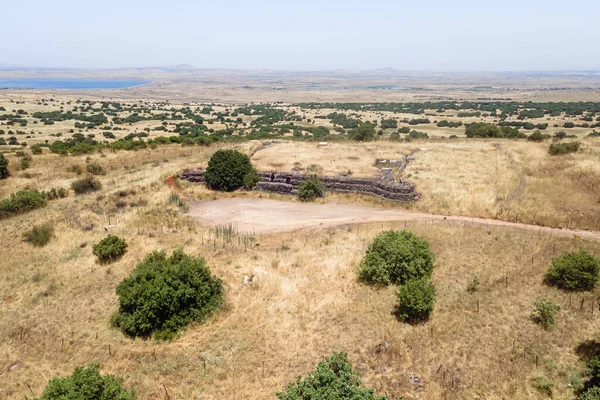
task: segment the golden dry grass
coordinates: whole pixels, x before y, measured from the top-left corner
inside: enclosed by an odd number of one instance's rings
[[[599,243],[532,234],[520,231],[425,223],[356,225],[256,237],[259,246],[246,249],[235,241],[226,245],[211,228],[199,225],[166,201],[171,190],[164,178],[187,166],[205,163],[216,148],[165,146],[153,151],[108,153],[90,156],[108,171],[101,192],[53,201],[45,208],[0,222],[3,244],[1,271],[0,355],[4,366],[0,375],[0,398],[20,398],[40,395],[50,377],[69,375],[75,366],[101,361],[103,372],[119,374],[144,399],[164,398],[166,389],[171,399],[269,399],[295,376],[312,370],[318,361],[333,351],[345,351],[368,385],[392,396],[403,394],[411,398],[543,398],[532,386],[531,378],[543,374],[556,383],[556,398],[571,398],[569,380],[585,366],[574,350],[582,341],[596,338],[600,328],[599,312],[591,313],[598,292],[570,296],[541,283],[553,254],[582,247],[600,255]],[[256,153],[255,161],[261,168],[278,159],[287,169],[296,153],[301,164],[321,164],[325,173],[337,172],[339,159],[357,174],[371,175],[373,158],[402,154],[416,147],[426,147],[409,169],[424,197],[412,207],[435,211],[445,199],[448,212],[474,212],[458,206],[477,190],[496,197],[489,165],[490,156],[497,153],[503,167],[511,167],[508,154],[513,154],[516,171],[554,164],[540,144],[503,142],[501,149],[488,142],[463,142],[455,144],[334,144],[319,150],[311,144],[282,144]],[[226,306],[205,324],[194,324],[171,343],[127,339],[107,324],[117,305],[116,286],[146,254],[155,249],[171,250],[177,247],[206,258],[212,271],[226,283]],[[433,280],[438,290],[438,302],[430,322],[419,326],[404,325],[394,318],[395,288],[379,289],[363,285],[356,280],[356,268],[370,240],[383,229],[409,229],[430,242],[437,259]],[[25,187],[66,187],[76,176],[65,169],[72,164],[85,165],[85,157],[62,157],[48,154],[34,157],[28,180],[17,171],[0,185],[0,197]],[[109,216],[115,233],[125,238],[130,246],[124,258],[111,265],[95,264],[90,247],[103,237]],[[530,321],[534,299],[545,295],[562,306],[555,331],[546,332]],[[35,224],[53,221],[56,236],[46,248],[34,248],[22,241],[21,234]],[[565,159],[561,177],[585,165],[595,175],[594,165],[585,152]],[[184,184],[181,195],[207,199],[230,195],[212,193],[198,185]],[[532,169],[541,183],[534,193],[557,194],[548,190],[557,174],[538,175],[539,168]],[[336,195],[322,201],[383,203],[366,197]],[[116,204],[121,190],[136,191],[120,199],[127,203],[148,201],[146,206],[118,208]],[[485,213],[493,202],[483,195],[469,204]],[[476,275],[481,282],[481,291],[467,295],[466,284]],[[411,371],[426,380],[422,390],[409,385]],[[516,174],[501,178],[499,186],[509,194]],[[243,274],[258,274],[257,286],[242,285]],[[256,143],[239,144],[239,150],[250,152]],[[430,201],[434,188],[441,188],[443,195]],[[390,347],[379,353],[381,343]],[[554,201],[564,204],[558,195]]]

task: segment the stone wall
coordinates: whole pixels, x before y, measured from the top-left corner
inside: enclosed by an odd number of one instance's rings
[[[413,184],[409,182],[396,183],[395,181],[387,179],[332,177],[320,177],[327,191],[347,193],[358,193],[372,195],[395,201],[408,202],[417,201],[421,195],[417,193]],[[254,189],[262,191],[296,195],[298,185],[308,177],[307,175],[280,173],[273,173],[275,179],[271,179],[271,172],[260,172],[261,180]],[[191,182],[204,182],[204,170],[200,169],[187,169],[181,175],[181,179],[187,180]]]

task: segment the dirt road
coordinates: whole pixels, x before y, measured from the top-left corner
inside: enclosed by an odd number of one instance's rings
[[[253,232],[260,234],[289,231],[310,227],[323,227],[354,223],[369,222],[399,221],[434,220],[461,225],[472,225],[488,227],[495,227],[499,226],[514,229],[529,230],[536,233],[551,234],[570,237],[578,236],[591,239],[600,240],[600,233],[596,232],[550,228],[491,219],[436,215],[396,209],[383,209],[364,207],[356,205],[334,204],[312,204],[253,198],[231,198],[204,202],[195,202],[191,204],[189,215],[198,219],[202,224],[213,225],[234,223],[240,232]]]

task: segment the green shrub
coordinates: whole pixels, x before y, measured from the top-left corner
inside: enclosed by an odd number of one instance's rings
[[[325,190],[324,185],[316,175],[311,175],[305,180],[300,183],[298,187],[298,196],[301,201],[305,202],[309,202],[314,201],[318,197],[323,197]]]
[[[32,229],[24,233],[23,237],[25,241],[30,243],[34,246],[38,247],[42,247],[49,243],[53,235],[54,230],[52,225],[47,223],[47,224],[33,226]]]
[[[430,276],[433,270],[434,255],[430,250],[427,242],[406,231],[396,231],[390,230],[382,233],[371,242],[361,263],[360,278],[367,282],[381,284],[388,284],[392,283],[403,284],[412,278],[420,278]]]
[[[412,130],[408,127],[402,127],[398,129],[398,133],[401,134],[407,134]]]
[[[600,260],[584,250],[580,250],[577,252],[569,252],[553,259],[552,264],[546,274],[545,279],[546,283],[560,288],[565,290],[580,291],[586,291],[591,290],[596,286],[600,269]]]
[[[561,143],[554,143],[550,145],[549,150],[549,154],[554,155],[565,154],[577,152],[581,145],[581,143],[577,141],[573,142]]]
[[[552,329],[555,325],[555,317],[557,313],[560,309],[560,306],[556,305],[552,301],[545,299],[537,299],[534,304],[534,311],[533,318],[535,322],[539,324],[545,329]]]
[[[83,172],[83,170],[81,166],[75,165],[73,165],[67,169],[69,170],[67,171],[71,172],[76,173],[74,174],[81,175]]]
[[[549,135],[543,134],[538,130],[537,130],[526,138],[529,141],[540,142],[550,137]]]
[[[417,323],[427,320],[434,307],[436,294],[435,286],[430,281],[425,278],[419,279],[411,279],[399,288],[397,295],[399,305],[396,314],[400,320],[410,323]]]
[[[46,200],[54,200],[60,198],[64,198],[68,196],[68,189],[63,188],[59,187],[60,188],[52,188],[48,191],[43,191],[41,192],[43,196]]]
[[[118,285],[117,290],[120,306],[119,311],[113,315],[111,322],[114,327],[120,328],[123,333],[132,337],[149,337],[154,333],[155,339],[164,340],[174,337],[177,332],[193,321],[203,321],[223,303],[223,288],[222,281],[212,275],[203,258],[189,256],[177,249],[169,258],[164,252],[153,252],[141,263],[137,265],[132,274]]]
[[[212,190],[229,191],[234,191],[244,186],[244,179],[247,174],[251,173],[254,169],[248,156],[235,150],[219,150],[212,155],[205,173],[205,178],[208,185]]]
[[[76,180],[71,183],[71,187],[76,194],[83,194],[88,193],[94,191],[100,190],[102,186],[100,182],[92,176],[86,176],[88,177]]]
[[[41,192],[35,190],[27,190],[19,191],[13,194],[7,199],[0,200],[0,219],[7,218],[13,215],[25,212],[45,206],[46,202]]]
[[[593,386],[586,390],[577,397],[577,400],[600,400],[600,386]]]
[[[243,184],[244,188],[249,189],[251,189],[255,187],[257,183],[261,180],[260,176],[256,170],[257,169],[253,168],[245,174],[243,178]]]
[[[71,376],[63,378],[54,378],[50,380],[42,396],[36,400],[135,400],[135,395],[134,391],[123,388],[122,384],[122,380],[113,375],[101,375],[99,371],[99,364],[90,364],[87,368],[81,367],[77,367]]]
[[[30,158],[26,157],[22,157],[19,161],[19,166],[20,170],[25,170],[29,168],[30,166]]]
[[[42,154],[43,151],[41,145],[37,144],[30,146],[31,154],[38,155]]]
[[[362,383],[356,372],[353,371],[352,365],[347,359],[347,354],[343,352],[335,353],[330,357],[319,363],[315,371],[308,374],[304,379],[297,377],[295,381],[288,384],[284,391],[276,394],[279,400],[387,400],[386,396],[374,396],[374,389],[363,388]]]
[[[124,239],[120,238],[115,235],[110,234],[93,246],[93,255],[97,257],[99,262],[104,263],[108,263],[117,260],[125,254],[127,248],[127,244]]]
[[[106,173],[102,166],[98,164],[95,164],[91,163],[93,164],[88,164],[86,167],[87,172],[92,175],[106,175]]]
[[[479,289],[480,282],[477,276],[472,277],[474,278],[468,283],[466,291],[467,290],[468,293],[473,293],[478,291]]]
[[[543,376],[537,376],[532,379],[533,386],[538,390],[543,393],[551,397],[553,393],[554,383],[547,378],[548,377],[541,375]]]
[[[0,179],[5,179],[9,177],[8,165],[9,163],[2,153],[0,153]]]

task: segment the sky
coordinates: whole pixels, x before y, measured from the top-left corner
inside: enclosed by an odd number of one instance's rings
[[[162,0],[106,0],[95,2],[80,0],[19,0],[3,2],[0,11],[0,67],[89,68],[145,67],[190,64],[199,68],[257,69],[305,71],[342,69],[359,70],[393,68],[405,71],[521,71],[600,70],[600,32],[597,22],[600,17],[600,0],[587,0],[456,1],[306,0],[302,1]]]

